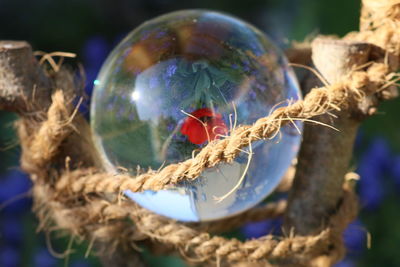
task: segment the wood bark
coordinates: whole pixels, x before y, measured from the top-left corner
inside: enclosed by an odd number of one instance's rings
[[[285,217],[285,227],[289,230],[294,229],[296,234],[305,235],[318,232],[325,225],[330,214],[335,211],[342,197],[342,190],[343,178],[348,169],[354,141],[359,124],[364,117],[369,115],[379,101],[379,97],[373,96],[362,106],[350,106],[346,109],[334,113],[336,119],[330,115],[325,115],[314,119],[331,125],[337,128],[339,132],[326,127],[309,124],[305,126],[302,146],[293,187],[290,193],[288,208]],[[50,104],[53,85],[51,78],[46,76],[32,54],[32,50],[27,42],[1,41],[0,46],[0,109],[16,112],[24,117],[29,116],[33,113],[45,110]],[[337,82],[356,67],[364,64],[370,59],[372,46],[367,44],[321,38],[315,40],[312,45],[312,59],[316,68],[329,83]],[[111,257],[100,256],[107,267],[111,262],[115,266],[130,266],[129,262],[140,262],[139,255],[135,251],[128,252],[122,251]],[[290,57],[296,62],[306,62],[310,51],[306,49],[298,52],[302,54],[297,58],[294,50]],[[305,80],[302,84],[305,92],[320,82],[314,77]],[[75,146],[63,146],[65,150],[72,149],[76,150],[82,147],[75,135],[71,135],[70,140],[65,143],[73,142]],[[108,244],[98,245],[104,249]]]
[[[39,111],[44,110],[50,105],[52,89],[50,80],[45,76],[42,70],[39,66],[33,55],[31,46],[27,42],[21,41],[0,41],[0,109],[20,113],[27,113],[33,111]]]
[[[285,215],[285,227],[287,231],[294,229],[295,234],[306,235],[319,232],[326,224],[329,217],[336,209],[343,193],[342,188],[344,176],[348,170],[353,150],[353,145],[358,128],[361,121],[351,115],[362,112],[354,107],[349,107],[333,114],[338,117],[333,119],[332,115],[324,115],[313,119],[331,125],[340,131],[338,132],[325,126],[310,124],[305,124],[301,149],[299,153],[296,173],[292,189],[289,196],[288,208]],[[328,83],[335,83],[346,77],[355,67],[365,64],[369,60],[370,45],[365,43],[355,43],[318,37],[312,44],[312,60],[315,67]],[[301,83],[305,93],[314,87],[321,86],[322,82],[313,74]]]
[[[24,118],[33,118],[32,116],[42,116],[51,103],[51,96],[54,88],[62,88],[62,84],[57,83],[70,83],[70,80],[52,80],[51,77],[47,77],[38,62],[33,55],[32,48],[27,42],[21,41],[0,41],[0,110],[15,112]],[[66,156],[73,157],[75,163],[81,166],[90,165],[95,165],[96,157],[87,151],[93,149],[90,140],[91,138],[87,136],[83,138],[74,132],[65,140],[62,153]],[[117,248],[117,252],[110,255],[106,253],[98,253],[99,258],[104,266],[129,267],[136,267],[145,266],[141,259],[140,254],[134,250],[130,250],[122,248]],[[97,251],[107,251],[109,243],[96,242],[96,246]],[[86,123],[81,123],[80,133],[90,134]],[[83,120],[80,116],[77,120]]]

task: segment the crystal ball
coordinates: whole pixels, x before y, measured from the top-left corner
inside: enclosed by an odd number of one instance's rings
[[[237,18],[216,12],[200,10],[185,10],[164,15],[146,22],[128,34],[112,52],[104,64],[95,83],[91,107],[91,124],[95,144],[101,156],[103,167],[111,172],[129,171],[132,175],[152,169],[156,170],[170,163],[177,163],[191,158],[208,143],[226,137],[235,126],[253,124],[258,118],[266,116],[276,108],[297,100],[301,97],[297,81],[283,53],[260,30]],[[181,221],[207,221],[235,215],[257,205],[276,188],[298,151],[301,138],[301,123],[284,126],[273,139],[257,141],[250,146],[242,149],[238,157],[231,163],[225,163],[204,171],[201,176],[192,181],[185,181],[165,190],[134,193],[126,190],[125,195],[144,207],[159,214]]]

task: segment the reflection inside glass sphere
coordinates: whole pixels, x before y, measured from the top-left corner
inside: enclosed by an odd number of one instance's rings
[[[166,164],[180,162],[190,158],[208,143],[226,137],[235,126],[254,123],[258,118],[268,115],[273,109],[299,99],[300,95],[296,80],[281,51],[263,34],[252,26],[236,18],[215,12],[194,10],[188,10],[171,13],[146,22],[127,36],[111,54],[105,63],[96,81],[91,110],[91,121],[95,143],[107,170],[117,172],[120,166],[136,175],[138,165],[145,171],[149,168],[157,169]],[[144,207],[163,215],[182,221],[206,221],[233,215],[252,207],[264,199],[275,188],[298,151],[301,135],[296,129],[302,126],[298,122],[297,127],[285,125],[274,139],[265,141],[261,140],[242,150],[239,156],[231,163],[221,164],[202,173],[201,177],[192,181],[186,181],[170,189],[156,192],[150,191],[139,193],[125,192],[128,196]],[[224,195],[222,202],[215,200]]]

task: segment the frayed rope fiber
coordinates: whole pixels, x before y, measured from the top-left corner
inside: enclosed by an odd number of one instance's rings
[[[344,252],[340,234],[356,214],[357,206],[352,190],[346,189],[342,205],[332,217],[326,229],[314,236],[298,236],[278,237],[269,235],[260,239],[243,242],[211,235],[198,229],[174,221],[152,213],[127,200],[118,205],[118,196],[122,190],[131,189],[138,184],[136,180],[142,181],[147,177],[148,181],[157,181],[151,176],[159,173],[148,173],[140,179],[126,175],[118,175],[114,176],[100,172],[95,168],[78,168],[71,170],[66,161],[67,169],[58,174],[51,164],[58,155],[65,139],[73,134],[78,126],[71,118],[74,108],[65,101],[63,91],[57,90],[53,96],[53,102],[48,111],[47,120],[37,123],[25,119],[18,122],[18,127],[23,152],[22,165],[32,173],[35,181],[34,188],[35,210],[40,218],[42,230],[50,228],[46,219],[52,217],[59,229],[67,229],[76,236],[84,236],[90,233],[92,239],[105,240],[113,247],[116,230],[125,232],[122,243],[149,238],[180,248],[182,254],[189,261],[199,261],[216,262],[220,260],[235,262],[245,259],[251,261],[270,259],[280,259],[289,257],[296,262],[304,262],[322,254],[330,254],[335,259],[340,258]],[[252,141],[270,137],[283,125],[291,121],[285,118],[296,118],[303,119],[323,114],[330,110],[343,108],[357,100],[363,94],[356,88],[363,88],[369,83],[367,72],[355,72],[347,82],[314,89],[303,100],[277,110],[267,117],[259,120],[252,126],[243,126],[233,131],[229,138],[211,143],[190,162],[198,162],[196,171],[213,166],[224,160],[228,162],[237,154],[237,150]],[[283,214],[285,205],[277,203],[268,207],[255,209],[226,221],[222,220],[220,225],[224,225],[229,229],[227,221],[231,221],[237,227],[247,219],[258,220]],[[116,193],[114,198],[104,197],[103,193]],[[129,217],[133,224],[120,220]],[[181,169],[182,164],[170,165]],[[164,181],[158,189],[169,184]],[[99,194],[87,195],[94,192]]]
[[[183,162],[166,166],[159,171],[152,170],[134,177],[129,174],[120,174],[112,175],[91,169],[79,169],[69,173],[65,178],[61,177],[56,186],[57,190],[71,190],[76,193],[103,192],[117,193],[126,190],[137,192],[148,190],[156,191],[167,188],[184,180],[195,180],[207,168],[213,167],[223,162],[231,163],[239,153],[252,142],[272,138],[278,133],[281,127],[297,120],[305,121],[316,116],[321,115],[333,110],[339,110],[350,105],[356,105],[358,99],[362,99],[366,87],[372,85],[368,74],[381,77],[380,85],[387,83],[386,76],[388,72],[387,68],[377,68],[383,64],[376,63],[368,69],[373,71],[357,71],[352,74],[344,82],[314,89],[302,100],[288,106],[276,109],[271,115],[259,119],[252,125],[240,126],[233,130],[227,138],[211,142],[206,146],[194,157]],[[74,177],[71,181],[70,177]]]
[[[316,259],[325,259],[317,266],[329,266],[344,256],[342,233],[357,214],[357,200],[349,183],[345,182],[343,197],[321,232],[306,236],[297,236],[290,232],[282,236],[269,235],[244,242],[212,235],[204,231],[216,232],[237,227],[244,223],[282,215],[286,208],[286,202],[282,201],[255,208],[234,217],[211,223],[191,224],[180,223],[148,211],[120,196],[125,189],[135,192],[165,189],[182,181],[195,179],[207,168],[211,168],[223,162],[232,162],[242,149],[255,141],[274,138],[282,126],[297,120],[307,121],[316,116],[357,106],[365,98],[381,91],[393,84],[398,66],[392,64],[391,57],[400,57],[399,27],[400,3],[396,0],[364,0],[360,33],[350,33],[345,39],[371,43],[390,53],[383,62],[375,62],[353,71],[339,82],[311,90],[303,100],[275,110],[268,116],[260,119],[252,125],[240,126],[233,130],[227,138],[211,142],[194,157],[181,163],[168,165],[159,171],[151,170],[135,177],[128,174],[110,174],[103,171],[90,139],[90,130],[85,120],[75,112],[75,107],[67,100],[77,89],[70,83],[72,74],[61,67],[55,76],[59,84],[52,97],[52,103],[46,113],[39,116],[25,116],[16,123],[22,148],[21,167],[30,174],[33,181],[34,210],[39,218],[38,230],[53,231],[66,231],[69,235],[90,241],[89,247],[95,243],[106,244],[97,252],[111,255],[122,250],[130,252],[136,242],[155,240],[154,246],[162,244],[165,249],[172,248],[179,251],[186,260],[197,263],[228,264],[242,262],[261,262],[267,265],[269,261],[287,266],[312,266]],[[376,10],[382,10],[378,16]]]

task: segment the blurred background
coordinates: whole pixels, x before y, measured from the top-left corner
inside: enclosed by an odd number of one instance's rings
[[[191,8],[205,8],[226,12],[248,21],[267,33],[283,48],[288,46],[292,40],[303,41],[307,36],[319,33],[341,35],[353,30],[357,30],[360,4],[358,0],[340,0],[332,1],[310,0],[254,0],[242,1],[220,0],[116,0],[112,1],[102,0],[0,0],[0,39],[26,40],[32,44],[34,50],[74,52],[79,56],[75,62],[82,62],[87,75],[86,90],[90,96],[93,82],[102,63],[112,48],[120,41],[123,36],[143,22],[156,16],[172,11]],[[400,110],[399,99],[382,104],[379,113],[365,122],[359,133],[355,148],[354,169],[363,177],[357,186],[362,208],[359,218],[344,233],[349,256],[336,266],[342,267],[365,266],[400,266],[400,259],[397,255],[400,244],[400,143],[400,130],[397,115]],[[67,259],[61,259],[56,256],[66,249],[68,241],[54,237],[48,238],[43,233],[36,233],[37,220],[31,212],[31,200],[29,196],[30,182],[27,176],[19,170],[18,163],[20,151],[13,127],[15,115],[0,111],[0,267],[25,266],[49,267],[54,266],[100,266],[93,256],[84,257],[88,244],[73,244],[74,253]],[[281,222],[277,220],[269,220],[264,222],[249,224],[229,235],[241,238],[257,237],[272,232],[279,232]],[[165,257],[151,255],[145,251],[144,257],[149,266],[186,266],[179,258],[171,256]],[[367,248],[367,232],[372,236],[371,248]],[[51,242],[52,252],[48,250]]]

